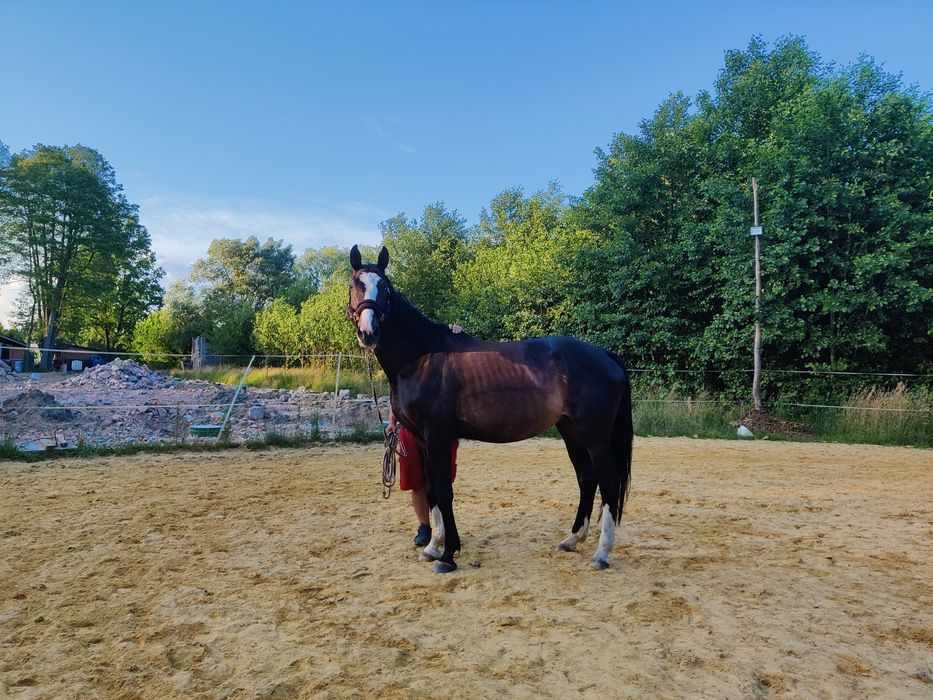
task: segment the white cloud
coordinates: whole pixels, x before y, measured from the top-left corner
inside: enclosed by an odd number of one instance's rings
[[[193,262],[206,254],[210,242],[216,238],[245,238],[252,235],[263,241],[270,237],[292,245],[298,256],[308,248],[329,245],[349,246],[355,243],[376,244],[381,238],[377,223],[388,215],[359,202],[314,206],[318,211],[278,211],[266,206],[234,207],[223,205],[201,207],[188,203],[161,198],[151,198],[140,203],[141,221],[148,229],[152,238],[152,247],[167,274],[165,284],[186,277]]]

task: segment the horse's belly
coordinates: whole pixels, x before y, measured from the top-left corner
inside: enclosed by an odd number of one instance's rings
[[[526,439],[540,434],[559,420],[562,414],[552,395],[524,388],[512,390],[499,390],[486,396],[473,396],[467,401],[461,403],[460,420],[461,433],[463,437],[489,442],[512,442]]]

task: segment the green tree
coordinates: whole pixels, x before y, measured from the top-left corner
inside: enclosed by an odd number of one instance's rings
[[[302,304],[298,318],[299,335],[302,354],[315,354],[358,351],[358,345],[353,327],[347,320],[345,313],[348,279],[336,276],[329,279],[322,290],[308,299]]]
[[[61,330],[80,342],[110,350],[131,348],[134,327],[154,308],[160,305],[164,295],[160,282],[164,274],[151,250],[151,241],[147,229],[140,224],[135,211],[122,222],[126,230],[126,245],[119,254],[99,255],[94,266],[76,287],[73,302],[62,318]]]
[[[81,146],[58,148],[39,145],[26,153],[13,156],[7,166],[0,169],[0,259],[6,259],[13,275],[25,280],[45,334],[43,346],[47,349],[54,346],[60,320],[98,269],[102,258],[122,259],[130,245],[131,229],[123,224],[136,211],[125,199],[112,167],[97,151]],[[49,353],[44,353],[43,367],[48,367],[51,359]]]
[[[566,290],[569,270],[565,262],[569,254],[577,245],[580,238],[568,224],[563,198],[556,185],[525,199],[521,188],[506,190],[492,200],[490,209],[482,212],[479,230],[469,247],[469,252],[452,273],[457,303],[453,316],[457,322],[479,337],[507,340],[552,334],[567,323]]]
[[[449,213],[441,202],[425,207],[421,220],[409,220],[400,214],[380,224],[384,244],[390,252],[390,277],[397,288],[414,304],[432,319],[450,321],[455,300],[453,285],[453,271],[466,255],[469,233],[465,221],[454,211]]]
[[[270,238],[262,245],[254,235],[243,241],[235,239],[215,239],[209,245],[207,258],[197,260],[193,265],[190,278],[193,282],[205,285],[207,295],[249,303],[256,310],[264,304],[280,294],[294,281],[294,257],[291,246]]]
[[[570,291],[571,329],[624,353],[640,365],[701,369],[747,368],[754,316],[749,183],[754,175],[762,184],[764,294],[761,318],[767,367],[831,366],[839,368],[911,370],[930,363],[931,267],[933,120],[929,99],[864,59],[841,71],[824,63],[798,38],[787,38],[770,47],[757,38],[744,51],[730,51],[712,94],[701,93],[695,100],[673,94],[634,135],[618,134],[605,152],[599,150],[596,181],[569,215],[589,242],[573,255]]]
[[[254,352],[253,334],[256,312],[248,302],[229,299],[222,301],[216,299],[209,311],[211,326],[206,337],[211,348],[211,352],[224,357],[223,362],[234,364]]]
[[[293,357],[303,353],[299,329],[298,310],[281,298],[277,298],[256,314],[253,333],[256,346],[263,354],[278,354]]]
[[[151,313],[137,323],[133,331],[132,348],[134,352],[142,353],[142,361],[151,365],[169,366],[175,363],[169,353],[173,353],[171,334],[171,320],[168,313],[165,309],[160,309]]]

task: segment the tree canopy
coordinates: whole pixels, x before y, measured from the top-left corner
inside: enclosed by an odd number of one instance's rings
[[[162,299],[158,281],[162,274],[150,252],[148,234],[139,222],[137,208],[126,200],[112,167],[97,151],[83,146],[53,147],[39,144],[29,151],[12,156],[0,170],[0,257],[13,277],[25,280],[33,316],[45,337],[44,348],[53,348],[61,323],[74,336],[96,336],[109,346],[127,341],[136,322]],[[51,359],[45,354],[43,366]],[[122,298],[113,293],[122,289]]]

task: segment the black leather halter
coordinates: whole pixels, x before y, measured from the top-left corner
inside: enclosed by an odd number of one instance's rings
[[[391,309],[391,284],[389,287],[385,306],[380,305],[376,300],[366,299],[362,300],[355,308],[352,304],[352,283],[348,289],[348,304],[346,308],[346,312],[347,318],[355,323],[358,323],[362,312],[367,309],[372,310],[377,321],[381,324],[388,315]],[[388,283],[388,280],[383,279]]]

